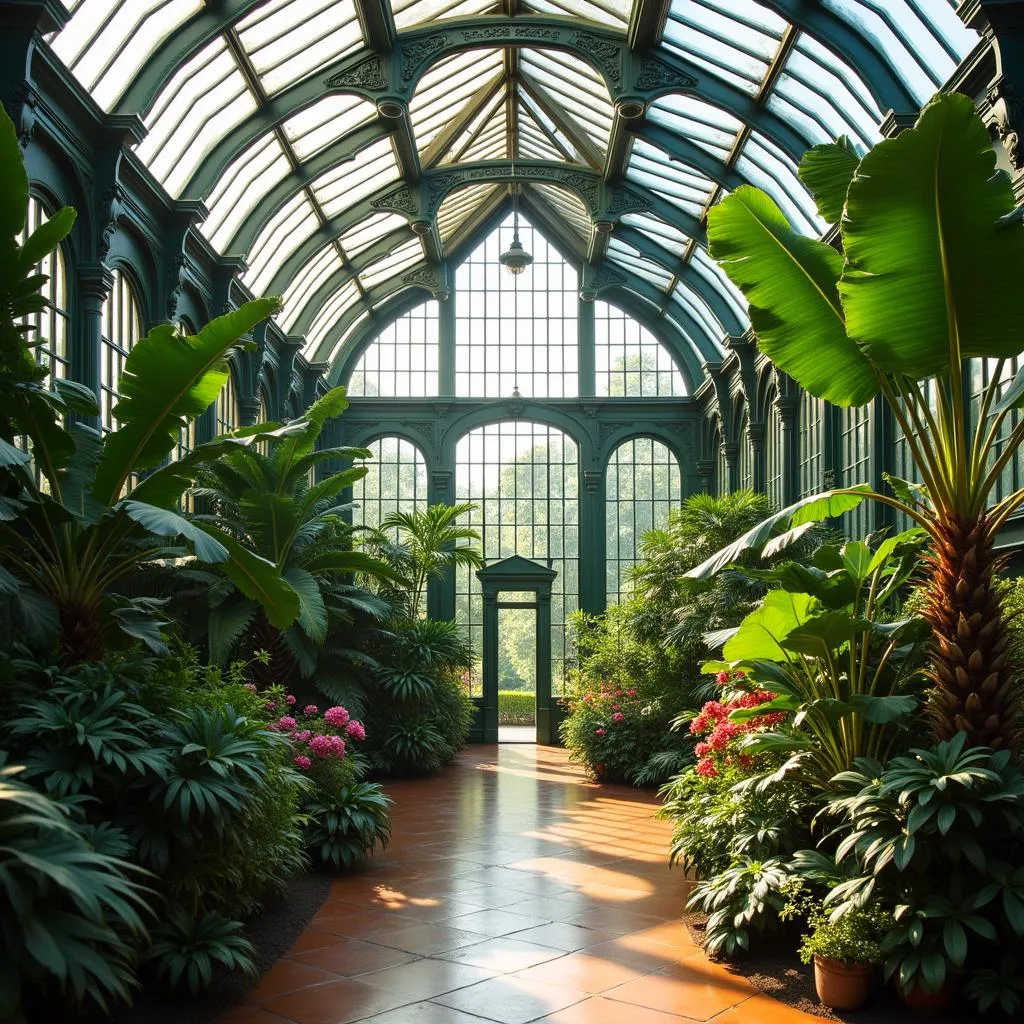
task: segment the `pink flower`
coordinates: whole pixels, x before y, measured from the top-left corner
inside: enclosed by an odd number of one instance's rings
[[[303,710],[303,714],[307,716],[314,716],[319,713],[319,709],[317,705],[313,704],[307,704]]]
[[[716,675],[715,680],[719,685],[724,685],[730,682],[731,677],[729,671],[721,671]]]
[[[702,758],[711,753],[712,748],[709,743],[703,741],[696,744],[694,750],[695,755],[699,758]]]
[[[286,703],[290,706],[294,706],[297,702],[297,698],[293,695],[290,694],[286,696]]]
[[[298,741],[303,742],[308,742],[312,735],[311,731],[307,729],[297,732],[295,737]]]
[[[710,778],[716,777],[718,773],[717,769],[710,759],[706,758],[699,761],[696,767],[697,774],[703,777]]]
[[[616,703],[612,705],[612,710],[616,711],[620,710],[620,705]]]
[[[353,720],[348,723],[346,730],[347,734],[352,738],[360,741],[365,740],[366,735],[364,726],[358,721]]]
[[[604,736],[606,733],[606,729],[600,727],[595,729],[595,735],[600,736]]]
[[[620,689],[616,689],[614,692],[614,696],[619,697],[621,697],[623,691]]]
[[[586,694],[583,698],[584,703],[590,703],[594,700],[593,699],[592,695],[588,694]]]
[[[630,689],[626,691],[627,696],[635,698],[637,695],[637,689]]]
[[[328,736],[318,735],[311,738],[309,745],[310,750],[315,756],[322,757],[328,757],[332,752],[332,745]]]
[[[296,720],[290,716],[282,716],[278,722],[278,726],[282,731],[287,730],[293,730],[297,724]]]
[[[258,687],[252,683],[243,684],[245,689],[251,692],[258,692]]]
[[[616,711],[612,716],[613,722],[619,723],[623,721],[625,717],[623,713]]]
[[[270,700],[265,702],[265,708],[268,710],[275,710],[277,707],[277,701]]]
[[[300,755],[293,758],[293,763],[302,770],[306,770],[310,768],[312,763],[309,757],[304,755]]]
[[[337,706],[329,708],[325,711],[323,717],[328,724],[335,727],[342,728],[346,726],[350,719],[349,713],[343,706]]]

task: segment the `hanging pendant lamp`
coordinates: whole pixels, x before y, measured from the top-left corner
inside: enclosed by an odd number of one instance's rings
[[[517,205],[518,187],[514,180],[514,161],[512,167],[512,173],[513,181],[511,186],[512,190],[514,227],[513,239],[508,249],[499,256],[499,262],[508,269],[511,274],[518,275],[533,263],[533,257],[520,242],[518,234],[518,209]]]

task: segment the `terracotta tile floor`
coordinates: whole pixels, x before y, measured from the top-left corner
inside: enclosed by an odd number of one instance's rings
[[[695,1021],[723,1024],[810,1024],[814,1019],[755,993],[745,980],[706,960],[678,921],[687,883],[666,865],[670,826],[654,820],[654,796],[626,788],[589,784],[562,750],[529,745],[471,746],[454,765],[432,779],[399,782],[386,787],[395,800],[392,846],[372,859],[363,872],[338,878],[328,899],[291,951],[268,972],[246,1002],[221,1018],[224,1024],[487,1024],[684,1024]]]

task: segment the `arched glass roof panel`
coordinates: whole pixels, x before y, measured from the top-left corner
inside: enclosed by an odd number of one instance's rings
[[[423,259],[422,247],[418,239],[414,238],[394,248],[391,253],[374,263],[360,274],[360,282],[367,291],[393,277],[398,277]]]
[[[301,242],[315,231],[319,223],[312,206],[304,193],[299,193],[278,209],[258,236],[248,256],[249,267],[241,278],[255,295],[265,291],[281,263],[298,248]]]
[[[349,338],[363,325],[370,315],[370,310],[366,309],[359,313],[345,329],[340,336],[330,352],[327,361],[332,363],[336,358]],[[311,344],[305,351],[311,352],[315,349]]]
[[[365,218],[341,236],[339,240],[347,256],[353,258],[392,232],[401,229],[409,230],[408,223],[401,215],[390,213],[377,213]]]
[[[453,191],[443,200],[437,214],[438,227],[441,238],[445,241],[455,233],[475,211],[488,202],[501,187],[491,184],[480,184],[467,186]]]
[[[350,280],[338,288],[321,308],[312,322],[307,335],[306,351],[311,352],[324,340],[327,333],[340,317],[360,300],[361,293],[356,280]]]
[[[270,132],[232,161],[220,178],[215,189],[204,202],[210,214],[199,228],[215,248],[222,252],[229,252],[231,239],[248,217],[252,215],[269,189],[286,177],[292,168],[283,148],[274,132]]]
[[[543,183],[529,183],[523,186],[524,194],[530,197],[538,197],[543,205],[554,212],[583,240],[589,239],[591,232],[591,219],[584,204],[577,194],[565,188]]]
[[[749,317],[746,300],[725,274],[704,250],[696,246],[690,255],[689,262],[695,272],[708,282],[717,293],[721,294],[733,312],[746,329],[749,325]]]
[[[326,215],[330,217],[351,207],[386,185],[399,180],[400,174],[391,143],[388,138],[384,138],[360,151],[353,160],[348,161],[318,177],[311,184],[311,188]]]
[[[723,326],[707,305],[693,290],[678,284],[671,294],[671,300],[685,310],[704,330],[708,338],[718,346],[727,334]]]
[[[363,41],[354,0],[271,0],[238,23],[238,38],[259,79],[260,86],[270,96],[315,73],[339,58],[358,49]]]
[[[329,147],[350,133],[377,118],[376,106],[354,95],[331,94],[284,121],[281,127],[298,160],[305,160]]]
[[[396,27],[400,30],[416,25],[446,18],[468,16],[476,14],[490,13],[498,9],[495,0],[393,0],[392,5]]]
[[[620,218],[623,225],[638,229],[653,240],[664,249],[681,258],[693,247],[693,239],[675,226],[652,214],[646,213],[629,213]]]
[[[715,189],[715,184],[705,176],[674,161],[660,149],[640,139],[634,143],[632,159],[626,176],[628,181],[647,187],[678,207],[699,218]]]
[[[621,267],[631,271],[643,280],[648,282],[663,291],[667,291],[672,282],[672,274],[659,264],[641,254],[638,250],[613,235],[609,241],[607,254],[611,261]]]
[[[787,22],[751,0],[673,0],[662,38],[668,47],[693,63],[753,96],[757,95],[787,27]]]
[[[291,331],[299,314],[318,287],[333,275],[343,270],[343,263],[334,243],[330,243],[318,253],[297,273],[282,297],[282,310],[278,320],[282,328],[287,332]]]
[[[598,23],[606,23],[610,20],[614,23],[625,26],[628,22],[632,5],[631,0],[527,0],[523,7],[538,13],[547,13],[565,16],[572,16]]]
[[[724,163],[728,158],[743,125],[739,119],[715,106],[695,97],[678,94],[669,94],[658,99],[651,105],[647,116],[654,123],[670,129],[703,149]]]
[[[138,155],[172,196],[178,196],[206,155],[225,134],[257,110],[257,102],[248,88],[243,74],[225,40],[218,36],[174,74],[145,119],[148,134],[138,147]]]
[[[752,132],[736,162],[736,169],[746,180],[762,189],[772,196],[794,226],[808,234],[819,235],[825,230],[826,224],[818,215],[812,198],[798,177],[796,164],[768,139],[756,132]]]

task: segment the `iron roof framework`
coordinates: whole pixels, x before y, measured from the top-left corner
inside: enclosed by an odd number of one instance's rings
[[[953,0],[418,0],[61,0],[71,18],[48,42],[106,112],[141,117],[147,130],[135,153],[172,197],[206,207],[199,230],[222,255],[245,257],[242,281],[251,292],[284,295],[279,324],[290,336],[300,336],[309,361],[330,361],[346,351],[361,322],[409,305],[410,291],[445,296],[453,266],[517,191],[533,219],[581,268],[581,291],[663,319],[692,352],[690,368],[721,359],[723,339],[748,327],[743,301],[706,255],[706,211],[725,193],[746,181],[768,190],[796,224],[811,235],[824,228],[795,172],[805,148],[844,133],[861,149],[876,141],[886,115],[912,115],[946,80],[977,39],[957,17]]]

